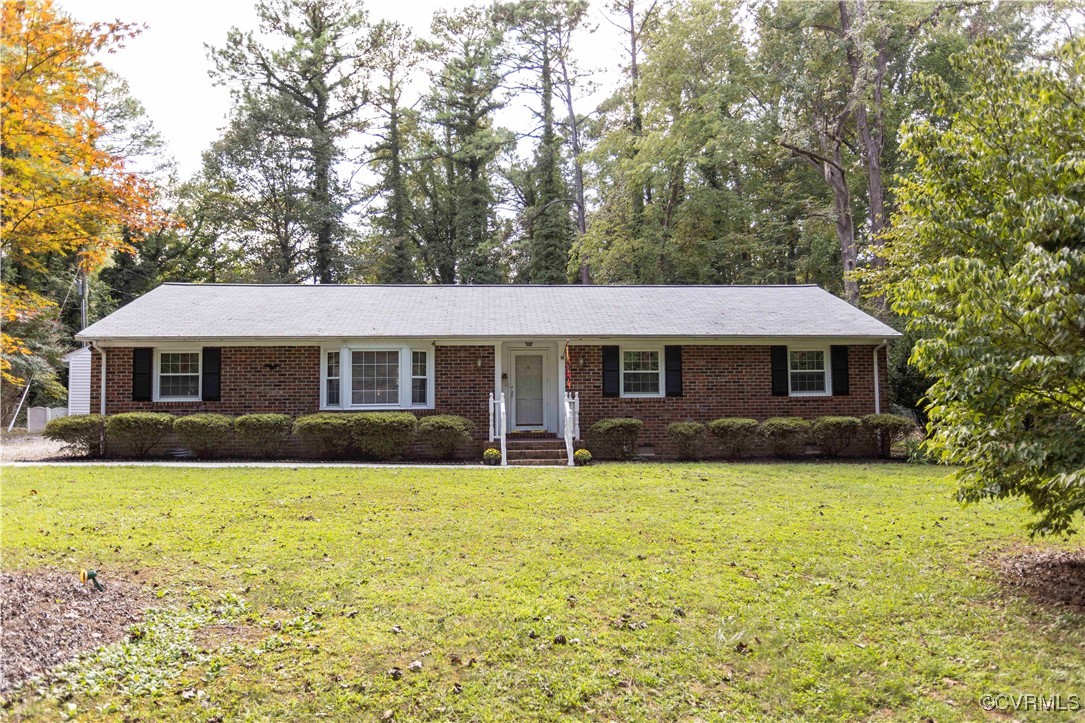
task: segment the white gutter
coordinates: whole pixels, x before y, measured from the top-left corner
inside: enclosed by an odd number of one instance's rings
[[[104,349],[98,346],[97,341],[91,341],[89,345],[101,355],[100,386],[100,415],[106,416],[106,354]]]
[[[889,343],[887,339],[883,339],[881,344],[873,349],[874,395],[874,404],[875,414],[881,414],[880,391],[879,354],[881,350],[886,349]]]

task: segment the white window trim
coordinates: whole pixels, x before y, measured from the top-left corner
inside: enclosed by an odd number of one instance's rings
[[[153,357],[152,383],[153,387],[152,401],[156,402],[169,403],[186,403],[202,401],[202,347],[155,347]],[[196,353],[198,361],[198,391],[196,396],[174,397],[164,397],[160,396],[161,357],[162,353]]]
[[[788,345],[787,350],[787,366],[788,394],[792,397],[827,397],[832,396],[832,383],[830,349],[829,345],[810,345],[794,346]],[[792,390],[791,386],[792,382],[791,351],[819,351],[823,353],[825,388],[823,392],[801,391],[797,392]]]
[[[663,347],[636,345],[638,346],[619,346],[619,369],[620,373],[619,384],[620,398],[664,398],[666,393],[665,384],[665,356]],[[626,393],[624,383],[626,372],[624,365],[624,356],[626,352],[653,352],[658,355],[659,363],[659,391],[655,393],[638,392],[634,393]],[[630,372],[634,373],[649,373],[647,372]]]
[[[347,344],[340,346],[321,346],[320,373],[320,410],[325,411],[381,411],[404,410],[431,410],[435,408],[435,354],[433,345],[357,344]],[[399,352],[399,400],[397,404],[354,404],[352,392],[353,362],[352,353],[358,351],[383,352]],[[427,405],[412,405],[413,354],[416,350],[427,354]],[[340,405],[330,407],[327,402],[327,353],[340,352]]]

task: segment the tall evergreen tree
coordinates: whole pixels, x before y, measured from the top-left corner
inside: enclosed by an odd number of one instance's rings
[[[375,222],[380,259],[377,277],[383,283],[408,283],[416,280],[415,245],[412,240],[410,211],[411,201],[406,169],[409,138],[417,124],[417,114],[404,103],[405,86],[411,74],[417,67],[421,58],[409,29],[398,23],[382,22],[375,27],[375,65],[376,79],[373,90],[373,104],[381,116],[376,134],[379,140],[371,149],[379,178],[376,191],[383,196],[383,208]]]
[[[415,218],[421,257],[429,275],[439,283],[498,283],[508,276],[497,248],[504,242],[495,210],[494,175],[499,154],[512,143],[511,133],[494,127],[494,114],[506,104],[503,88],[507,66],[503,27],[495,21],[491,11],[473,5],[456,14],[438,12],[433,19],[432,39],[423,47],[436,66],[431,75],[431,89],[424,100],[429,128],[422,142],[412,184],[421,197]]]
[[[343,217],[348,205],[348,191],[337,175],[337,166],[344,158],[344,143],[349,135],[364,128],[362,112],[367,100],[366,84],[372,63],[373,38],[364,13],[358,0],[261,0],[256,7],[262,39],[252,33],[231,28],[225,46],[211,49],[215,79],[232,87],[240,100],[253,97],[276,98],[287,104],[285,136],[299,125],[303,135],[312,233],[315,239],[313,259],[314,277],[320,283],[333,283],[342,272]]]
[[[526,280],[542,284],[565,283],[574,228],[570,214],[578,200],[571,196],[565,177],[565,139],[561,137],[555,113],[555,102],[559,100],[558,87],[571,93],[571,83],[567,73],[571,60],[569,39],[573,30],[582,23],[588,4],[582,0],[551,0],[547,2],[527,1],[507,7],[519,51],[518,63],[529,79],[528,84],[538,96],[538,137],[532,169],[521,177],[532,186],[531,191],[521,194],[532,201],[521,210],[527,242]]]

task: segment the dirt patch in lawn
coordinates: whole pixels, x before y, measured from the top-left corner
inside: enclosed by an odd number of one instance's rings
[[[998,564],[1003,582],[1011,589],[1023,593],[1037,604],[1071,609],[1076,612],[1085,613],[1085,550],[1070,551],[1066,550],[1025,548],[999,558]]]
[[[39,675],[85,651],[121,640],[130,626],[140,621],[151,600],[138,584],[101,573],[105,591],[96,591],[92,584],[82,585],[78,573],[73,571],[36,570],[16,573],[0,572],[0,623],[2,627],[0,666],[0,691],[6,691],[29,677]]]

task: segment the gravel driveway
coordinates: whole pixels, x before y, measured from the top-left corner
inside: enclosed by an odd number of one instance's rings
[[[67,459],[68,457],[61,452],[64,443],[46,439],[39,434],[5,434],[0,439],[0,461],[38,461],[58,458]]]

